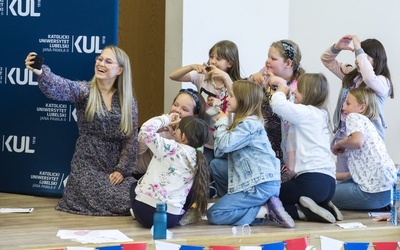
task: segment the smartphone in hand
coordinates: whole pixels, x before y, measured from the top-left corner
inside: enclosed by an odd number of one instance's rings
[[[33,67],[35,69],[41,70],[44,58],[40,56],[36,55],[35,60],[34,58],[34,63],[30,66]]]

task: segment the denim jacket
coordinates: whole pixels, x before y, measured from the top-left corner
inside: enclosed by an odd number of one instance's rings
[[[227,117],[220,118],[215,125],[216,129],[214,133],[215,143],[214,147],[215,157],[220,158],[227,155],[228,161],[228,193],[234,193],[244,191],[261,183],[268,181],[273,181],[280,180],[280,161],[275,156],[263,125],[262,121],[255,116],[249,116],[237,125],[236,128],[229,132],[227,130],[229,121]]]

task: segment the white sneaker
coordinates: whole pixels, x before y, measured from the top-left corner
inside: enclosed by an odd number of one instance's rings
[[[332,214],[336,217],[336,220],[341,221],[344,219],[344,218],[341,212],[332,202],[333,201],[328,201],[330,202],[326,205],[328,206],[323,208],[327,209]]]
[[[130,208],[129,211],[134,220],[136,220],[136,217],[135,216],[132,208]]]
[[[299,205],[306,218],[307,221],[326,222],[333,223],[337,222],[334,216],[327,210],[316,203],[310,198],[305,196],[301,196],[299,200]]]

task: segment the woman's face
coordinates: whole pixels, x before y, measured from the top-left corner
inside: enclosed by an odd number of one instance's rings
[[[107,80],[114,82],[118,75],[120,75],[123,71],[123,69],[119,64],[114,53],[111,49],[108,48],[103,50],[101,54],[96,58],[95,69],[95,76],[97,80],[104,81],[109,81]]]
[[[193,116],[194,114],[193,112],[195,108],[196,104],[193,98],[190,94],[184,93],[180,93],[176,98],[174,102],[171,107],[170,113],[178,113],[181,119],[182,118],[188,116]]]

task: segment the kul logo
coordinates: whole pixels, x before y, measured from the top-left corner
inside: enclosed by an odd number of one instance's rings
[[[31,154],[35,152],[35,150],[31,148],[31,138],[28,136],[23,136],[19,138],[15,135],[11,135],[7,137],[7,139],[6,140],[4,134],[3,137],[3,144],[2,151],[7,150],[8,152],[23,153],[29,153]],[[32,144],[35,144],[36,137],[32,137]]]
[[[6,83],[9,83],[15,85],[15,84],[22,85],[34,85],[34,86],[38,85],[38,83],[32,79],[34,79],[33,75],[35,74],[33,72],[27,69],[26,68],[22,70],[19,68],[11,68],[6,75],[7,75],[7,79]],[[7,68],[5,70],[7,73]]]
[[[36,12],[35,7],[35,0],[12,0],[8,8],[10,13],[14,16],[20,16],[24,17],[28,16],[33,17],[39,17],[40,15],[40,13]]]
[[[101,53],[100,44],[100,37],[98,36],[92,36],[89,38],[86,36],[78,36],[76,40],[73,43],[75,48],[78,53]]]

